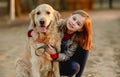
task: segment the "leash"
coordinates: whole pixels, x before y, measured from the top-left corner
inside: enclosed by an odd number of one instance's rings
[[[44,45],[42,46],[41,46],[37,48],[36,47],[35,54],[37,56],[42,56],[38,54],[37,55],[37,50],[42,49],[44,49],[43,53],[42,54],[42,55],[45,54],[45,50],[50,47],[48,45]],[[57,52],[57,48],[53,47],[55,46],[49,45],[56,50]]]
[[[48,45],[44,45],[39,47],[35,50],[35,55],[38,56],[44,55],[45,54],[45,50],[50,47]],[[55,77],[53,76],[54,74],[53,69],[53,65],[54,61],[52,59],[51,64],[51,68],[52,66],[50,73],[50,77]],[[44,50],[41,55],[37,54],[37,50],[42,49],[43,47]],[[51,45],[51,47],[55,49],[57,52],[57,48],[56,48]]]
[[[50,77],[56,77],[52,75],[54,75],[53,68],[53,62],[55,61],[51,61],[51,68],[52,66],[50,73]]]
[[[35,54],[36,56],[40,56],[44,54],[45,54],[45,50],[50,47],[47,46],[49,45],[44,45],[39,47],[35,50]],[[43,48],[44,49],[43,53],[41,55],[37,54],[37,50],[38,50]]]

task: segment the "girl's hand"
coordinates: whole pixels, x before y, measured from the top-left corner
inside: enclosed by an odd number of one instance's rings
[[[32,37],[34,41],[41,42],[42,41],[39,37],[38,39],[38,34],[36,32],[32,31],[31,34]]]
[[[36,32],[32,31],[31,34],[31,35],[34,41],[35,39],[35,42],[38,38],[38,36]]]
[[[57,53],[55,49],[55,47],[54,49],[51,45],[47,45],[49,46],[46,50],[46,52],[51,55],[52,55]]]

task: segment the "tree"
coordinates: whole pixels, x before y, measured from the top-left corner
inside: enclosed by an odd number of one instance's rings
[[[112,9],[113,8],[112,4],[113,0],[109,0],[109,8]]]
[[[15,18],[15,0],[11,0],[10,3],[10,20],[14,20]]]
[[[15,15],[19,17],[22,15],[21,2],[21,0],[15,0],[15,11],[16,9]]]
[[[16,15],[14,16],[20,17],[22,15],[21,4],[21,0],[8,0],[7,9],[9,14],[12,15]],[[15,14],[13,14],[13,13],[14,13]]]

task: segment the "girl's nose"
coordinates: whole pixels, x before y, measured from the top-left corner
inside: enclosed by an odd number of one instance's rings
[[[72,24],[75,25],[75,22],[77,21],[72,21]]]

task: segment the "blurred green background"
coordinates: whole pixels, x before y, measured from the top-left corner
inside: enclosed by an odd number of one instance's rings
[[[15,2],[15,15],[16,17],[20,17],[26,14],[27,14],[33,9],[40,4],[45,3],[49,4],[55,9],[59,11],[67,11],[80,9],[87,10],[95,10],[110,9],[120,9],[120,0],[14,0]],[[0,0],[0,16],[9,15],[10,15],[10,10],[11,0]]]

